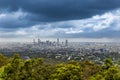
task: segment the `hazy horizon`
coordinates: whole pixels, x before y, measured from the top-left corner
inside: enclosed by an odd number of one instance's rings
[[[70,42],[118,42],[119,43],[120,42],[120,38],[113,39],[103,38],[59,38],[60,42],[65,42],[65,40],[68,40]],[[48,40],[54,42],[55,41],[56,43],[57,39],[57,38],[30,38],[28,39],[22,38],[20,39],[7,39],[9,40],[5,39],[0,39],[0,43],[4,43],[2,44],[7,43],[12,43],[16,42],[27,43],[32,43],[34,39],[37,43],[38,41],[38,39],[42,40],[40,41],[44,41]]]

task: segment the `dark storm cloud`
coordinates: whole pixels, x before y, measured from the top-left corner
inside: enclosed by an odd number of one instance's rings
[[[24,13],[22,13],[19,9],[17,12],[13,12],[5,13],[0,14],[0,31],[3,30],[1,28],[5,28],[10,30],[8,31],[13,30],[15,30],[17,28],[22,28],[29,27],[37,23],[35,22],[27,20],[29,19],[24,18]],[[6,29],[4,29],[4,30],[5,30]]]
[[[43,37],[47,36],[52,37],[76,37],[95,38],[109,37],[108,38],[120,37],[119,35],[120,33],[120,29],[119,24],[120,20],[119,15],[120,17],[120,0],[0,0],[0,38],[2,37],[6,38],[11,37],[27,37],[36,36],[33,34],[39,34],[39,36],[43,36]]]
[[[9,11],[16,11],[21,8],[24,12],[26,12],[31,13],[25,18],[31,19],[29,20],[40,21],[45,21],[43,22],[52,21],[61,21],[65,20],[80,19],[87,18],[97,14],[100,14],[110,10],[115,9],[120,7],[120,0],[0,0],[0,9],[4,11],[6,8]]]

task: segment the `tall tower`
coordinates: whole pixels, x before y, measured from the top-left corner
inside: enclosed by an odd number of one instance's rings
[[[68,40],[65,40],[65,46],[68,46]]]
[[[57,38],[57,44],[59,47],[59,38]]]

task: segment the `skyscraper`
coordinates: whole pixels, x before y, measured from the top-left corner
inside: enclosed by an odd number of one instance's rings
[[[38,45],[40,45],[40,41],[41,42],[39,38],[38,39]]]
[[[57,38],[57,44],[59,47],[59,38]]]
[[[68,46],[68,40],[65,41],[65,46]]]

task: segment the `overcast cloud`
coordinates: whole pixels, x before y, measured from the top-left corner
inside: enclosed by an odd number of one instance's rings
[[[26,38],[43,37],[51,37],[73,38],[120,38],[120,0],[0,0],[0,38]]]

